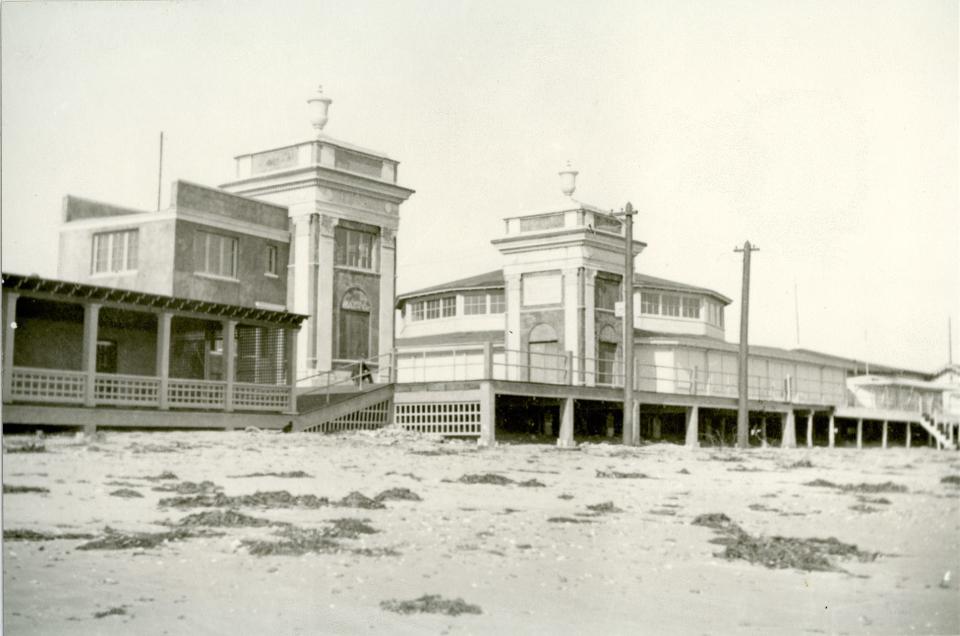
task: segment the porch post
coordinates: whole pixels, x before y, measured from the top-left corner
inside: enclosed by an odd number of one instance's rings
[[[882,424],[882,448],[886,450],[888,443],[888,423],[885,419]]]
[[[297,382],[297,343],[298,329],[294,328],[289,328],[285,330],[286,367],[289,389],[288,414],[297,414],[297,394],[296,390]]]
[[[171,337],[171,324],[173,313],[165,311],[159,314],[158,319],[156,369],[159,380],[159,408],[163,410],[168,409],[168,395]]]
[[[5,306],[3,312],[4,329],[3,333],[4,343],[3,351],[2,386],[2,394],[4,401],[10,401],[11,397],[14,350],[16,311],[17,301],[20,295],[10,291],[5,298]]]
[[[832,412],[829,417],[828,440],[828,445],[831,449],[835,447],[835,417]]]
[[[561,405],[561,416],[560,433],[557,442],[558,448],[576,448],[576,444],[574,440],[574,398],[562,398]]]
[[[794,412],[792,409],[782,415],[782,437],[781,444],[782,448],[796,448],[796,421]]]
[[[686,408],[686,417],[685,446],[689,448],[695,448],[699,447],[698,432],[699,407],[696,405]]]
[[[99,311],[102,305],[95,303],[89,303],[84,305],[82,356],[82,370],[85,374],[84,405],[88,407],[95,407],[95,380]]]
[[[813,448],[813,436],[814,416],[814,412],[810,411],[807,416],[806,431],[806,444],[807,448]]]
[[[237,322],[234,320],[224,320],[222,324],[223,326],[223,352],[224,360],[223,364],[225,384],[225,396],[224,411],[233,411],[233,389],[235,374],[235,343],[234,341]]]
[[[489,340],[483,343],[483,371],[481,379],[488,380],[492,380],[494,377],[494,372],[493,357],[492,344]]]
[[[490,447],[496,445],[495,436],[495,406],[496,396],[491,382],[487,380],[480,382],[480,435],[478,441],[478,446],[485,447]]]

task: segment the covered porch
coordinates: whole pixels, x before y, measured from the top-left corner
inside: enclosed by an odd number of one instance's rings
[[[167,411],[193,410],[231,412],[295,413],[294,373],[297,331],[305,317],[287,312],[213,303],[35,277],[3,274],[3,403],[8,404],[127,408]]]

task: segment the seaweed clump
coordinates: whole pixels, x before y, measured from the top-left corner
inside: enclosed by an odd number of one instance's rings
[[[646,474],[639,472],[628,472],[608,471],[596,470],[596,478],[634,479],[641,479],[650,478]]]
[[[422,501],[422,498],[414,492],[407,488],[402,487],[398,487],[385,490],[381,492],[374,497],[374,501],[381,502],[391,500]]]
[[[507,477],[490,473],[483,474],[465,474],[458,479],[459,483],[472,484],[507,485],[514,484],[513,480]]]
[[[43,487],[16,485],[3,483],[3,494],[14,494],[37,493],[50,493],[49,489]]]
[[[467,603],[462,598],[450,599],[445,599],[438,595],[424,595],[419,598],[405,601],[393,600],[382,601],[380,605],[382,609],[401,614],[427,613],[432,614],[441,614],[449,616],[457,616],[463,614],[482,614],[482,608],[477,605]]]
[[[208,531],[200,531],[183,528],[178,528],[170,531],[157,533],[121,533],[107,526],[104,531],[104,536],[78,546],[76,550],[113,550],[154,548],[163,545],[193,538],[222,536],[222,534]]]
[[[226,508],[249,507],[276,508],[292,508],[296,507],[313,509],[331,505],[327,497],[318,497],[312,494],[302,495],[293,495],[287,491],[258,491],[251,495],[228,496],[220,492],[188,496],[165,498],[161,499],[158,505],[162,507],[188,508],[203,507]]]
[[[34,542],[60,540],[89,540],[94,538],[94,535],[86,533],[66,533],[56,534],[37,531],[26,529],[5,529],[3,532],[3,541],[29,541]]]
[[[855,484],[838,484],[822,479],[817,479],[805,483],[805,486],[834,488],[844,492],[867,493],[903,493],[908,491],[906,486],[889,481],[876,484],[865,483]]]
[[[724,552],[718,555],[730,560],[738,559],[762,565],[772,569],[782,569],[793,568],[805,571],[845,571],[832,562],[830,557],[856,558],[862,561],[872,561],[877,557],[877,553],[870,553],[859,550],[856,545],[841,542],[833,537],[825,539],[817,538],[767,537],[750,535],[723,513],[712,513],[697,516],[691,524],[711,528],[721,535],[711,542],[726,546]]]

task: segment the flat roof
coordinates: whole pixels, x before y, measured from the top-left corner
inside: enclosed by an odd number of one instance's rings
[[[196,313],[241,320],[253,320],[275,324],[279,326],[298,327],[308,316],[289,312],[203,301],[127,289],[101,286],[29,275],[12,274],[4,272],[2,276],[2,288],[14,291],[24,291],[61,296],[80,301],[101,301]]]

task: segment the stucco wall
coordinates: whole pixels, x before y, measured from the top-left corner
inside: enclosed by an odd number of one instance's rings
[[[267,226],[276,229],[287,230],[287,208],[228,193],[220,190],[182,181],[178,181],[173,184],[171,198],[172,206],[180,210],[196,210],[214,214],[235,220]]]
[[[168,219],[155,221],[125,224],[114,224],[104,227],[86,223],[79,226],[68,223],[61,228],[59,239],[58,278],[98,285],[143,291],[150,293],[170,295],[173,289],[174,221]],[[96,233],[128,230],[138,229],[138,254],[136,272],[92,274],[93,238]]]
[[[207,301],[248,306],[254,306],[257,301],[286,307],[286,284],[289,243],[282,243],[250,235],[205,226],[188,221],[178,220],[176,224],[176,241],[172,295]],[[202,267],[203,250],[197,236],[202,230],[238,239],[238,268],[236,280],[223,280],[197,274]],[[278,249],[278,275],[274,277],[265,275],[267,245],[275,245]]]

